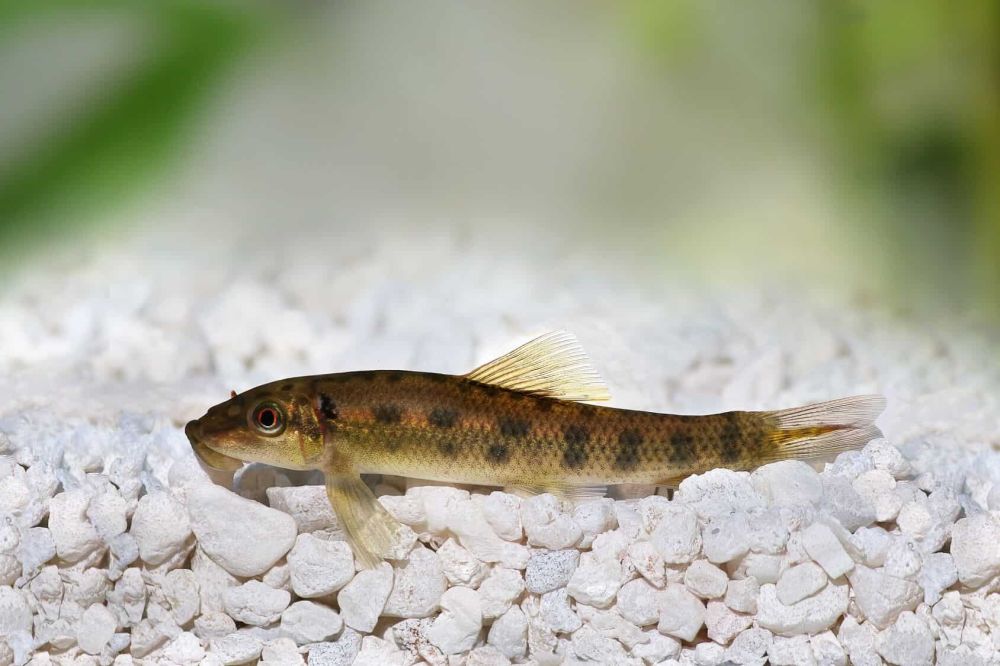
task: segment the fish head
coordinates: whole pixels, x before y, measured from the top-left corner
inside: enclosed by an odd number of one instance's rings
[[[306,393],[293,385],[274,383],[252,389],[212,407],[201,418],[188,422],[185,432],[202,466],[213,470],[230,471],[237,469],[244,463],[259,462],[289,469],[313,469],[319,465],[323,447],[323,430],[313,402]]]

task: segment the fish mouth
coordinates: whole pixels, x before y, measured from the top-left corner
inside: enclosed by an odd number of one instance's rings
[[[244,461],[219,452],[205,443],[201,424],[197,419],[187,423],[184,430],[199,463],[206,472],[232,472],[238,470],[244,465]]]

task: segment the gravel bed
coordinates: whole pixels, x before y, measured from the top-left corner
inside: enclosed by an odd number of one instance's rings
[[[413,240],[347,245],[322,263],[245,261],[232,249],[178,271],[178,259],[153,242],[100,252],[83,262],[50,261],[17,277],[0,304],[0,643],[0,664],[573,664],[996,664],[1000,640],[1000,380],[995,333],[963,318],[945,323],[886,313],[860,299],[806,299],[772,291],[739,292],[624,287],[621,278],[594,275],[586,259],[570,257],[547,269],[466,241]],[[408,527],[398,547],[406,558],[359,571],[315,475],[251,465],[238,475],[235,491],[212,484],[198,467],[181,431],[184,422],[227,395],[276,376],[390,366],[459,373],[550,327],[574,330],[590,350],[620,406],[682,412],[784,407],[861,392],[886,393],[890,406],[879,422],[886,436],[821,466],[783,460],[747,473],[718,469],[685,480],[676,491],[639,486],[616,489],[613,497],[572,504],[549,495],[524,498],[495,489],[433,485],[397,478],[371,478],[386,508]]]

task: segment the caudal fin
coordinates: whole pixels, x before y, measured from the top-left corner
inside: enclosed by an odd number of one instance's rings
[[[772,444],[773,460],[792,458],[810,460],[827,458],[844,451],[860,448],[872,440],[882,436],[881,431],[873,423],[885,408],[885,398],[880,395],[859,395],[800,407],[763,413],[774,425],[774,430],[770,437]]]

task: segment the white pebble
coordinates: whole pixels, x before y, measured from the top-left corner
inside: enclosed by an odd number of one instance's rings
[[[77,623],[76,630],[77,641],[81,649],[88,654],[95,655],[100,654],[112,637],[117,627],[117,621],[110,611],[103,605],[99,603],[94,603],[84,612]]]
[[[299,653],[296,644],[291,639],[285,638],[278,638],[265,642],[262,647],[259,666],[305,666],[305,661]]]
[[[496,648],[509,659],[519,659],[525,656],[527,649],[527,638],[528,624],[525,615],[520,607],[513,606],[494,621],[488,633],[488,644]]]
[[[924,592],[924,602],[931,605],[935,604],[940,599],[943,592],[957,582],[958,578],[957,569],[954,562],[953,557],[950,553],[933,553],[925,557],[918,581]]]
[[[287,556],[292,590],[301,598],[315,598],[329,595],[339,590],[351,580],[355,573],[354,557],[350,547],[346,542],[321,539],[309,533],[299,535]]]
[[[754,489],[750,481],[750,474],[746,472],[738,472],[727,469],[713,469],[703,474],[690,476],[679,484],[675,500],[692,508],[704,520],[729,515],[737,511],[748,511],[765,506],[765,502]]]
[[[503,540],[496,534],[484,517],[483,511],[476,502],[464,498],[464,500],[453,500],[448,503],[449,510],[443,519],[447,519],[447,528],[456,535],[461,545],[467,549],[481,562],[498,563],[507,568],[522,569],[526,566],[530,553],[528,548],[524,545]]]
[[[743,579],[729,581],[724,599],[724,603],[730,608],[738,612],[751,614],[756,613],[757,606],[756,602],[759,591],[759,584],[756,578],[750,576]]]
[[[779,600],[786,605],[791,605],[816,593],[826,585],[828,578],[825,572],[819,566],[812,562],[805,562],[786,569],[780,576],[776,586],[776,593]]]
[[[252,663],[261,656],[263,645],[261,639],[250,634],[240,631],[225,636],[211,638],[209,642],[211,654],[219,658],[221,662],[227,666]]]
[[[219,611],[223,609],[223,594],[226,589],[239,584],[239,580],[223,568],[207,555],[200,547],[196,547],[191,563],[191,568],[198,583],[202,612]]]
[[[773,642],[773,634],[764,628],[754,627],[743,631],[734,638],[725,655],[726,659],[737,664],[748,664],[763,665],[765,661],[764,657]]]
[[[442,571],[440,561],[436,553],[424,547],[416,547],[409,554],[408,559],[394,565],[394,579],[391,591],[382,614],[392,617],[411,618],[428,617],[437,609],[442,595],[447,588],[447,582]]]
[[[696,595],[704,599],[712,599],[720,597],[725,594],[728,582],[728,577],[722,570],[705,560],[697,560],[688,567],[684,575],[684,583],[687,588]]]
[[[835,519],[847,530],[854,531],[861,527],[871,525],[876,519],[874,506],[853,488],[850,477],[824,473],[820,475],[823,483],[823,498],[820,506],[826,513]]]
[[[580,552],[575,549],[549,551],[545,550],[534,550],[529,558],[524,576],[525,587],[532,593],[541,594],[567,585],[579,562]]]
[[[854,594],[854,600],[860,610],[868,620],[880,628],[885,628],[895,620],[901,612],[914,609],[922,597],[920,588],[913,582],[889,576],[881,569],[872,569],[858,564],[848,575]]]
[[[486,569],[481,562],[477,559],[466,549],[461,546],[453,539],[449,538],[438,548],[437,553],[440,559],[443,573],[451,585],[456,586],[478,587],[486,574]]]
[[[362,640],[361,635],[350,629],[345,629],[340,638],[333,642],[325,642],[312,644],[308,652],[308,660],[309,666],[351,666],[360,651]]]
[[[571,642],[572,650],[576,657],[584,661],[606,664],[628,664],[628,659],[624,647],[617,641],[600,634],[587,624],[572,634]]]
[[[894,577],[915,580],[922,566],[922,558],[914,541],[906,537],[897,537],[892,543],[886,554],[883,567],[886,574]]]
[[[706,608],[705,621],[708,638],[722,645],[726,645],[741,632],[749,628],[753,623],[753,616],[733,612],[723,603],[719,601],[709,601]]]
[[[237,621],[256,626],[262,626],[276,622],[290,602],[290,594],[284,590],[276,590],[258,581],[251,580],[240,586],[226,589],[223,596],[224,606],[227,613]]]
[[[656,623],[658,621],[661,595],[661,591],[642,578],[627,582],[619,591],[617,597],[617,609],[625,619],[640,627]]]
[[[189,664],[196,664],[205,658],[205,652],[196,636],[189,632],[181,632],[163,648],[162,656],[167,663],[184,665]]]
[[[779,577],[783,561],[782,556],[751,552],[741,560],[741,566],[746,576],[755,578],[760,584],[771,583],[775,583]]]
[[[819,632],[829,628],[847,611],[850,588],[844,583],[829,582],[823,590],[812,596],[790,605],[785,605],[778,599],[775,585],[769,584],[761,586],[758,601],[757,621],[759,625],[779,635],[786,636]]]
[[[956,567],[959,581],[964,585],[971,587],[979,587],[987,583],[1000,573],[1000,521],[992,513],[984,512],[957,521],[952,528],[952,541],[950,551]]]
[[[541,595],[539,606],[541,616],[551,631],[562,633],[570,633],[579,628],[582,624],[580,617],[573,610],[566,588],[560,588]]]
[[[87,493],[81,489],[57,494],[49,501],[49,518],[48,525],[55,544],[56,551],[60,559],[68,563],[75,563],[90,555],[100,547],[101,541],[96,530],[87,519],[86,512],[90,499]]]
[[[627,551],[628,559],[634,569],[645,579],[658,588],[663,588],[666,583],[665,564],[663,558],[653,545],[647,541],[638,541],[629,544]]]
[[[901,507],[896,520],[901,532],[914,538],[921,539],[928,535],[934,524],[934,519],[926,502],[918,501],[911,501],[906,503]]]
[[[195,619],[194,624],[193,633],[204,641],[213,638],[220,638],[228,635],[236,631],[236,625],[234,620],[224,613],[212,611],[201,615]]]
[[[847,666],[847,656],[842,646],[834,634],[830,630],[816,635],[811,636],[809,640],[813,655],[818,665],[825,666]]]
[[[581,528],[583,535],[577,547],[588,548],[597,536],[612,529],[616,526],[616,520],[613,508],[614,500],[607,498],[600,498],[581,502],[575,507],[572,514],[573,521]]]
[[[271,507],[282,512],[289,514],[293,519],[300,533],[313,532],[321,530],[339,529],[340,526],[331,506],[324,486],[294,486],[288,487],[274,486],[266,489],[266,496]]]
[[[807,463],[796,460],[784,460],[761,466],[751,474],[751,481],[755,490],[766,500],[769,506],[797,506],[805,504],[818,504],[823,496],[823,487],[819,474]]]
[[[859,495],[868,501],[874,509],[876,520],[880,522],[885,522],[895,519],[903,503],[901,496],[893,491],[896,486],[896,480],[890,473],[882,469],[874,469],[863,473],[853,480],[852,485]]]
[[[684,586],[671,584],[662,592],[662,603],[658,627],[658,631],[685,641],[692,641],[703,626],[706,608],[702,601],[689,592]]]
[[[259,575],[267,571],[293,547],[297,531],[295,521],[287,514],[247,499],[218,486],[207,484],[195,487],[188,492],[188,509],[191,520],[191,527],[198,539],[199,547],[218,564],[235,576],[247,577]]]
[[[879,635],[876,642],[876,647],[879,653],[888,663],[903,666],[919,666],[923,664],[932,664],[934,657],[934,639],[930,630],[923,620],[913,613],[908,611],[900,614],[894,623]]]
[[[24,592],[4,585],[0,590],[0,636],[6,636],[18,632],[32,632],[32,613]]]
[[[504,655],[497,649],[488,645],[484,645],[476,648],[469,653],[465,661],[466,666],[510,666],[511,660]]]
[[[623,583],[621,563],[617,560],[597,556],[593,552],[582,554],[579,565],[573,573],[567,585],[567,590],[578,602],[602,608],[606,607],[612,603],[618,590]]]
[[[179,626],[187,625],[198,613],[200,606],[198,587],[195,575],[190,569],[177,569],[168,572],[163,581],[162,588],[165,598],[169,605],[172,618]]]
[[[656,664],[678,656],[681,650],[681,643],[673,638],[664,635],[653,629],[644,632],[645,640],[635,645],[631,650],[631,654],[641,659],[647,664]]]
[[[690,562],[696,558],[701,549],[701,536],[697,516],[693,510],[681,504],[671,503],[662,510],[662,515],[650,536],[650,542],[667,564],[680,564]]]
[[[109,492],[99,493],[91,500],[87,509],[87,516],[103,541],[107,543],[116,536],[125,532],[128,526],[127,521],[127,503],[117,492]]]
[[[571,516],[563,511],[560,501],[551,494],[546,493],[529,498],[521,503],[521,520],[529,544],[553,550],[571,548],[579,542],[583,533]]]
[[[702,534],[702,550],[708,561],[717,564],[727,563],[743,556],[750,549],[749,527],[746,515],[741,513],[714,518],[705,525]]]
[[[310,601],[299,601],[290,605],[281,613],[280,620],[281,633],[292,639],[299,645],[330,640],[340,632],[343,626],[343,622],[340,616],[332,609],[326,605]]]
[[[499,617],[507,612],[514,600],[518,598],[525,589],[525,583],[519,571],[500,567],[495,567],[480,585],[479,590],[484,618],[490,619]]]
[[[482,611],[479,596],[476,591],[465,587],[455,587],[448,590],[441,596],[440,603],[442,612],[433,622],[427,632],[427,638],[445,654],[457,654],[468,651],[474,646],[482,626]]]
[[[394,643],[372,636],[365,636],[362,640],[360,649],[351,666],[405,666],[409,663],[408,654],[400,650]]]
[[[483,515],[496,534],[501,538],[508,541],[518,541],[522,538],[523,532],[521,518],[521,499],[514,495],[499,491],[495,491],[481,500]]]
[[[854,566],[854,562],[830,527],[822,523],[812,523],[802,534],[802,543],[810,557],[821,566],[831,579],[836,579],[851,570]]]
[[[768,650],[768,663],[774,666],[815,666],[816,662],[808,636],[800,635],[791,637],[775,636]]]
[[[383,562],[373,569],[359,571],[350,582],[339,591],[337,599],[343,621],[350,627],[361,632],[370,632],[375,626],[384,608],[393,584],[393,567],[387,563]]]
[[[884,564],[886,555],[895,538],[883,528],[878,526],[870,527],[859,528],[851,537],[851,542],[861,555],[861,560],[867,567],[879,567]]]

